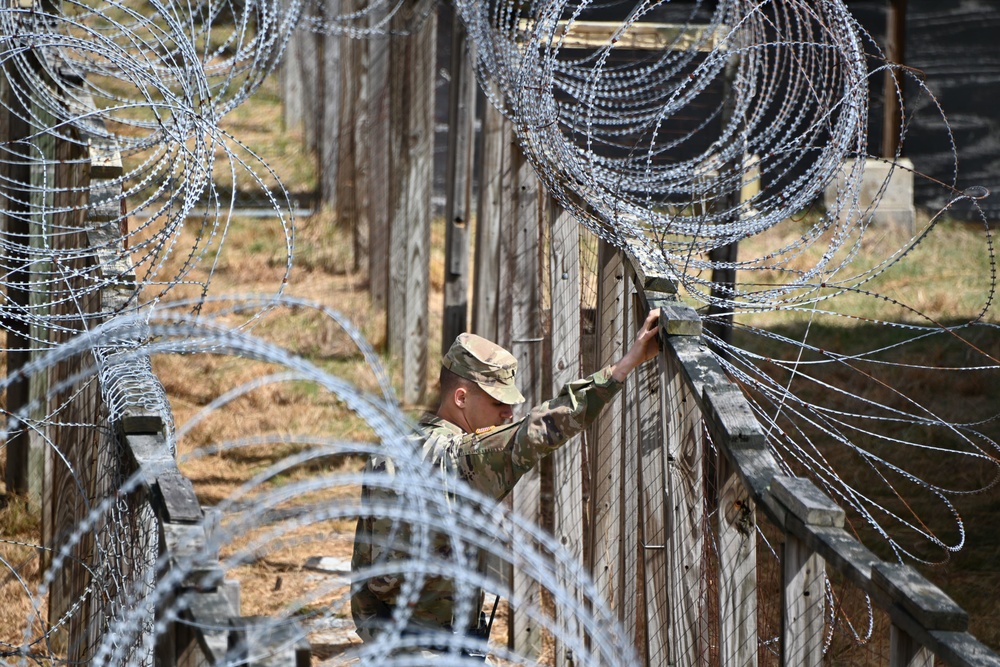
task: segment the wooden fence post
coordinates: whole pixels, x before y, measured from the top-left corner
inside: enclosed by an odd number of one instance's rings
[[[766,447],[764,435],[741,393],[734,384],[706,386],[703,399],[713,427],[710,431],[718,453],[716,471],[717,480],[716,547],[718,558],[719,646],[720,664],[751,667],[756,665],[758,660],[756,552],[756,504],[725,452],[733,451],[758,452]]]
[[[367,228],[363,226],[359,214],[358,190],[361,183],[356,155],[358,148],[356,131],[360,124],[363,106],[361,66],[365,40],[353,38],[349,35],[343,34],[330,37],[339,39],[340,62],[339,71],[340,90],[339,113],[335,126],[338,140],[333,200],[335,204],[338,227],[343,233],[350,232],[352,240],[352,269],[357,271],[367,253]],[[342,0],[342,8],[345,13],[359,11],[365,8],[361,0]]]
[[[964,632],[968,629],[968,615],[962,608],[910,567],[898,564],[878,563],[871,570],[871,580],[889,604],[897,610],[890,631],[890,667],[931,667],[935,664],[934,653],[911,634],[910,624],[915,622],[917,628],[929,633],[942,635]],[[995,656],[985,657],[983,664],[1000,664],[1000,659]],[[967,665],[970,661],[957,661],[947,663]]]
[[[500,290],[500,237],[505,210],[504,184],[512,181],[509,172],[511,165],[506,147],[510,141],[511,127],[502,114],[498,111],[483,96],[481,127],[481,149],[479,153],[480,179],[477,210],[474,273],[474,302],[472,316],[472,331],[493,341],[498,340],[498,301]]]
[[[670,420],[666,402],[668,381],[665,357],[662,351],[657,360],[655,369],[647,381],[650,387],[649,401],[639,407],[641,420],[640,435],[639,483],[641,512],[640,534],[643,562],[646,616],[645,665],[667,665],[669,660],[669,621],[667,532],[668,510],[666,494],[667,460],[664,445],[667,425]]]
[[[297,28],[291,32],[282,62],[281,76],[283,107],[283,123],[287,130],[302,125],[304,143],[307,150],[313,151],[319,149],[321,116],[320,97],[317,93],[321,88],[322,77],[321,72],[322,36],[302,28]],[[285,0],[286,7],[292,5],[291,0]]]
[[[638,500],[639,570],[642,582],[639,594],[644,612],[637,620],[637,640],[646,665],[660,665],[669,663],[668,637],[669,633],[668,562],[667,543],[668,508],[666,501],[667,474],[665,448],[666,427],[670,420],[666,405],[668,380],[665,352],[661,352],[655,364],[650,364],[635,382],[640,387],[636,410],[638,451],[636,481]],[[636,321],[640,320],[650,309],[676,303],[676,285],[669,276],[650,272],[643,264],[643,257],[633,246],[627,250],[637,288]],[[665,339],[668,329],[662,326],[664,309],[661,313],[660,336]]]
[[[705,601],[702,588],[704,569],[704,485],[702,416],[698,405],[674,357],[668,358],[668,412],[670,421],[666,434],[665,447],[669,463],[667,485],[669,516],[668,530],[670,622],[670,658],[675,664],[698,665],[707,663]]]
[[[442,353],[446,352],[456,337],[468,328],[468,288],[469,228],[471,211],[475,108],[477,91],[470,47],[464,25],[456,10],[453,15],[449,112],[449,141],[445,182],[446,195],[445,216],[446,233],[445,248],[444,324],[442,334]]]
[[[882,157],[894,160],[900,146],[900,135],[902,128],[902,118],[901,103],[903,102],[904,78],[897,69],[886,69],[884,76],[884,96]],[[906,30],[907,0],[889,0],[886,19],[886,60],[893,64],[904,65],[906,58]]]
[[[640,594],[639,543],[639,490],[638,478],[640,457],[638,431],[638,416],[639,404],[638,373],[633,372],[626,380],[621,403],[620,460],[621,467],[619,499],[622,506],[619,548],[619,580],[618,587],[621,592],[621,606],[618,613],[624,625],[632,634],[634,642],[640,640],[645,633],[644,622],[640,622],[638,616],[638,598]],[[637,318],[641,316],[637,309],[634,272],[630,264],[625,264],[624,271],[622,313],[622,334],[623,350],[627,348],[635,336]]]
[[[934,657],[932,652],[918,643],[896,624],[892,624],[890,628],[890,648],[889,667],[934,667]]]
[[[550,261],[551,317],[551,349],[552,379],[549,394],[554,397],[564,384],[580,376],[580,331],[579,238],[578,224],[571,214],[560,208],[553,200],[549,199],[551,231]],[[583,459],[580,436],[576,436],[553,454],[554,521],[553,526],[554,535],[565,550],[574,560],[582,565],[583,557]],[[555,611],[557,627],[563,629],[567,636],[580,636],[581,629],[575,616],[566,613],[557,605]],[[555,667],[569,667],[575,663],[573,655],[557,642],[555,653]],[[582,594],[573,581],[563,577],[563,583],[568,587],[578,605],[582,605]]]
[[[517,383],[526,400],[524,404],[515,407],[514,419],[524,417],[524,409],[541,403],[542,355],[544,340],[541,335],[540,302],[540,186],[531,166],[521,153],[512,134],[507,148],[511,169],[514,208],[501,232],[500,286],[501,290],[499,343],[511,351],[518,360]],[[541,649],[541,632],[536,623],[516,608],[511,609],[509,625],[509,647],[523,656],[537,656]],[[540,473],[537,466],[520,479],[510,496],[514,512],[536,523],[540,523]],[[538,584],[514,568],[511,579],[511,587],[516,598],[537,605],[541,603]]]
[[[618,588],[618,547],[621,509],[620,496],[621,455],[620,440],[622,413],[620,396],[601,413],[589,432],[591,481],[589,554],[591,575],[600,597],[616,610],[621,608],[621,597]],[[621,252],[602,239],[598,248],[598,263],[596,321],[596,357],[598,369],[618,359],[622,353],[624,326],[624,270]]]
[[[796,666],[808,667],[822,665],[823,656],[826,589],[825,584],[825,560],[814,550],[791,533],[787,533],[782,556],[783,574],[782,637],[782,664],[789,667]],[[832,526],[843,528],[845,513],[806,479],[776,476],[771,482],[771,494],[791,515],[807,526]]]
[[[389,82],[390,38],[382,34],[370,36],[367,46],[366,96],[364,102],[367,108],[363,129],[365,150],[357,153],[366,166],[366,216],[368,223],[368,290],[373,305],[376,309],[384,310],[388,308],[390,237],[389,231],[390,201],[393,190],[390,180],[390,136],[391,96]],[[369,27],[374,27],[382,18],[377,11],[372,13],[369,17]]]
[[[317,144],[319,199],[323,207],[336,211],[337,207],[338,183],[342,175],[340,171],[341,133],[341,118],[345,111],[342,98],[342,84],[344,77],[344,64],[342,60],[342,36],[338,34],[322,35],[322,77],[319,88],[312,91],[318,91],[321,106],[319,110],[319,133]],[[341,0],[321,0],[328,16],[339,16],[342,8]],[[305,89],[304,93],[308,96],[311,92]]]
[[[27,311],[31,291],[28,250],[30,239],[27,203],[30,199],[30,165],[26,153],[30,149],[24,140],[31,132],[26,120],[29,116],[16,89],[26,85],[15,64],[9,64],[3,68],[0,85],[4,108],[2,112],[5,121],[0,124],[0,141],[10,149],[10,157],[0,163],[0,173],[3,177],[3,193],[6,199],[3,218],[3,233],[13,265],[8,273],[6,296],[11,305],[9,312]],[[5,481],[8,493],[28,494],[31,473],[29,430],[21,423],[17,428],[7,433]],[[29,327],[25,319],[10,317],[3,322],[6,333],[6,373],[10,376],[30,361],[31,345],[28,335]],[[16,413],[28,404],[30,379],[22,378],[11,383],[6,392],[5,408],[8,413]],[[37,498],[30,502],[37,504]]]
[[[423,400],[427,382],[429,260],[431,200],[433,182],[433,95],[434,87],[436,18],[430,0],[406,0],[393,20],[393,25],[406,35],[394,34],[390,46],[390,88],[392,99],[390,142],[390,171],[394,187],[390,187],[390,259],[391,265],[388,310],[388,340],[390,352],[403,360],[403,402],[413,405]]]
[[[355,219],[353,227],[354,231],[354,271],[369,270],[372,238],[371,231],[371,160],[368,154],[373,149],[368,140],[369,116],[371,109],[371,94],[369,74],[370,62],[370,38],[359,38],[357,46],[357,97],[354,102],[356,118],[352,132],[355,149],[353,155]]]

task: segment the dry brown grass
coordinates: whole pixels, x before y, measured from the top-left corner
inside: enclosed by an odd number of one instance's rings
[[[3,566],[0,570],[0,624],[0,651],[4,644],[16,646],[41,636],[43,625],[39,620],[48,617],[44,600],[39,600],[40,608],[35,609],[32,600],[32,596],[40,583],[42,575],[39,551],[34,545],[38,544],[39,520],[37,512],[31,510],[22,498],[5,497],[0,508],[0,562]]]

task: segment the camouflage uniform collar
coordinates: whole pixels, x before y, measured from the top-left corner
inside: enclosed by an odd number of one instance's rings
[[[464,436],[465,432],[457,425],[433,413],[426,413],[421,419],[418,425],[426,431],[432,430],[444,430],[451,434]]]

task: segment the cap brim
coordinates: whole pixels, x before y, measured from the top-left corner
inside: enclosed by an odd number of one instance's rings
[[[514,384],[503,384],[491,386],[487,386],[477,383],[477,385],[493,398],[509,405],[519,404],[524,402],[525,398]]]

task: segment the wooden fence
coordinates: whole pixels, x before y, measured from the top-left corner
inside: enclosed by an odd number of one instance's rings
[[[150,407],[146,398],[164,395],[147,359],[131,351],[144,342],[143,337],[96,339],[46,365],[45,353],[99,326],[136,303],[135,274],[122,239],[122,164],[115,142],[109,139],[80,80],[51,61],[44,66],[28,57],[38,74],[33,81],[50,89],[39,98],[53,100],[69,89],[61,115],[84,118],[70,125],[54,117],[52,107],[22,108],[16,87],[25,84],[12,63],[0,72],[0,91],[5,105],[0,122],[0,141],[11,151],[0,167],[4,242],[15,263],[5,294],[14,311],[33,318],[5,320],[7,373],[12,375],[33,361],[41,371],[28,374],[6,393],[7,427],[15,414],[19,422],[5,443],[7,490],[25,495],[41,517],[39,553],[49,581],[42,619],[46,638],[40,643],[57,660],[90,665],[101,646],[113,645],[120,665],[216,665],[227,655],[246,665],[309,665],[310,651],[296,622],[240,618],[238,583],[224,580],[217,554],[207,548],[210,529],[189,480],[180,473],[164,437],[165,399]],[[167,597],[154,597],[156,585],[181,565],[185,574]],[[167,609],[182,609],[177,619],[164,617]],[[138,473],[140,483],[133,489],[127,482]],[[156,621],[163,622],[167,632],[157,634]],[[59,326],[43,326],[52,317]]]
[[[550,465],[525,478],[512,493],[516,511],[550,527],[560,542],[585,561],[600,593],[634,635],[638,653],[647,665],[816,665],[830,663],[909,665],[1000,665],[998,656],[966,632],[968,620],[964,611],[911,567],[880,561],[845,528],[845,513],[807,479],[786,476],[768,448],[765,436],[740,389],[728,378],[702,339],[699,314],[678,299],[672,279],[649,270],[652,263],[637,246],[622,252],[584,232],[548,197],[520,155],[508,124],[501,119],[485,120],[486,133],[499,124],[492,167],[484,165],[477,234],[472,329],[510,348],[519,360],[519,387],[531,404],[555,395],[562,383],[618,360],[650,308],[661,307],[662,356],[633,375],[620,396],[585,436],[556,452]],[[524,654],[538,653],[542,634],[512,610],[510,644]],[[873,614],[873,636],[860,642],[846,636],[843,623],[849,598],[859,615]],[[572,657],[556,648],[556,665],[572,665]],[[518,593],[532,599],[513,571],[511,583]]]
[[[768,448],[765,435],[738,386],[731,381],[701,338],[701,317],[678,299],[670,276],[656,274],[638,246],[621,251],[581,230],[547,195],[520,154],[509,125],[499,117],[484,119],[483,187],[477,223],[472,330],[508,346],[519,360],[519,386],[529,405],[553,396],[563,383],[618,360],[650,308],[660,307],[663,354],[631,377],[622,393],[584,437],[568,444],[514,489],[513,504],[517,512],[551,528],[559,541],[585,562],[600,592],[633,635],[640,658],[648,665],[813,665],[825,664],[930,665],[1000,665],[1000,658],[968,633],[966,613],[911,567],[881,561],[845,528],[845,513],[807,479],[787,476]],[[512,648],[527,655],[538,653],[542,634],[513,609],[509,640]],[[845,614],[873,617],[872,636],[858,641],[846,635]],[[538,600],[520,579],[515,570],[510,583],[518,594]],[[572,665],[572,657],[556,647],[556,665]]]
[[[302,28],[294,33],[282,68],[286,126],[303,126],[307,148],[315,151],[320,182],[318,194],[322,207],[334,211],[345,229],[350,229],[355,269],[367,273],[369,293],[374,304],[394,315],[386,320],[385,346],[402,366],[403,399],[412,405],[425,399],[428,360],[429,316],[428,308],[434,139],[434,99],[436,66],[437,4],[428,0],[402,0],[387,20],[388,7],[370,9],[359,0],[344,1],[338,5],[345,15],[351,8],[367,10],[367,28],[376,28],[376,34],[359,38],[348,35],[317,36]]]
[[[845,528],[845,513],[808,479],[787,476],[769,451],[765,435],[739,388],[731,382],[700,338],[696,315],[669,293],[669,277],[645,274],[641,256],[618,253],[616,259],[600,266],[613,268],[617,291],[598,305],[600,317],[609,322],[620,316],[627,339],[647,307],[660,306],[663,350],[658,366],[625,387],[619,429],[600,428],[591,443],[592,518],[608,526],[591,534],[590,552],[616,554],[604,562],[593,561],[592,572],[629,628],[636,628],[637,648],[648,664],[815,665],[845,660],[853,664],[926,665],[998,665],[1000,658],[966,632],[969,621],[964,611],[911,567],[881,561]],[[866,596],[876,618],[874,634],[863,643],[835,636],[831,622],[841,621],[850,592],[860,592],[857,612],[867,614]],[[775,558],[759,541],[764,534],[779,549]],[[767,575],[777,562],[777,574]]]

